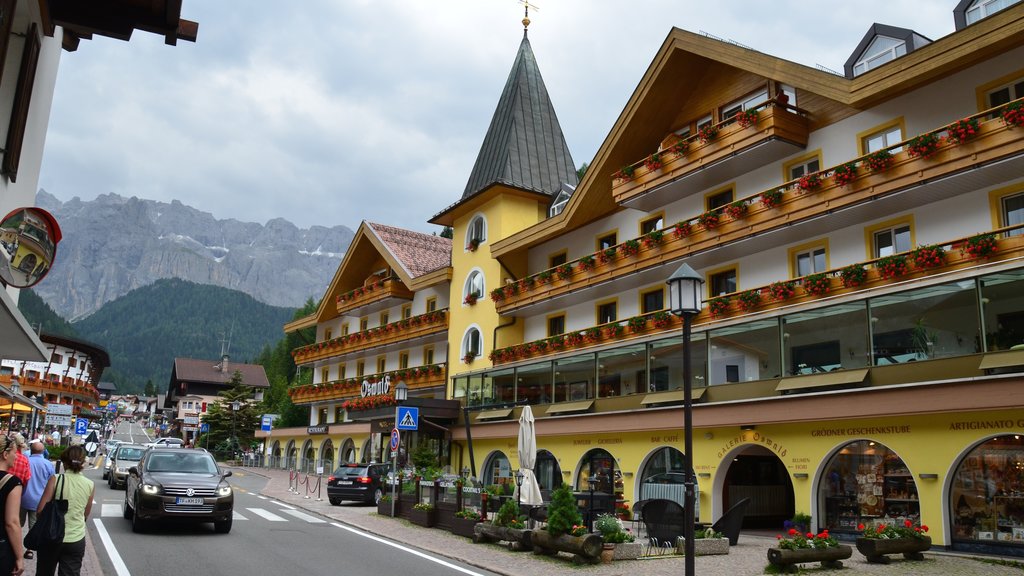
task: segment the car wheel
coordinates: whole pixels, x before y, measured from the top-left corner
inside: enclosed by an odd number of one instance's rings
[[[125,498],[123,504],[123,517],[126,519],[131,519],[131,510],[128,501],[127,492],[126,490]]]
[[[383,496],[383,493],[381,488],[376,488],[373,494],[373,503],[378,505]]]
[[[109,472],[105,471],[102,476],[103,481],[104,480],[108,480],[109,478]]]
[[[138,513],[138,501],[136,500],[131,517],[132,527],[132,531],[135,533],[143,533],[145,530],[145,526],[144,522],[140,517]]]
[[[214,523],[215,532],[221,534],[226,534],[230,532],[232,525],[233,520],[234,519],[230,518],[226,520]]]
[[[329,502],[331,505],[338,506],[342,503],[340,498],[329,498]]]

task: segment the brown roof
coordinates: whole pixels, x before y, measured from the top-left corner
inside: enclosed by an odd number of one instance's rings
[[[452,240],[444,237],[426,234],[375,223],[365,222],[368,228],[388,249],[395,257],[412,279],[451,265]]]
[[[269,383],[264,369],[261,365],[234,363],[229,362],[227,371],[222,372],[219,367],[219,361],[215,360],[180,358],[174,358],[174,373],[177,381],[197,382],[221,384],[227,384],[236,370],[241,373],[243,381],[246,386],[257,388],[269,388]]]

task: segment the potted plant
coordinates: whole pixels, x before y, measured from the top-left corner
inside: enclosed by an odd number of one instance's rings
[[[814,172],[803,175],[797,182],[797,188],[802,192],[808,192],[816,190],[820,186],[821,176],[819,172]]]
[[[719,296],[708,301],[710,312],[712,316],[719,316],[727,312],[731,303],[731,296]]]
[[[947,128],[947,140],[952,143],[957,144],[961,144],[974,137],[978,132],[979,125],[977,118],[965,118],[952,123]]]
[[[945,251],[943,247],[938,245],[920,246],[910,254],[916,268],[923,269],[935,268],[943,264],[945,256]]]
[[[391,516],[392,512],[392,498],[390,494],[386,494],[378,501],[377,506],[378,514],[384,516]],[[400,502],[395,502],[395,515],[398,516],[400,508]]]
[[[729,217],[734,220],[737,220],[741,218],[747,213],[748,207],[747,202],[740,200],[738,200],[726,206],[724,210]]]
[[[464,304],[471,306],[476,304],[476,303],[480,297],[479,293],[475,292],[471,292],[464,298]]]
[[[743,128],[745,128],[756,125],[759,113],[754,109],[750,109],[739,112],[736,116],[737,123]]]
[[[711,124],[709,124],[702,127],[698,130],[697,136],[701,143],[706,144],[715,139],[718,133],[718,128]]]
[[[684,156],[688,150],[689,144],[689,140],[681,140],[674,144],[670,149],[670,151],[678,156]]]
[[[645,247],[649,249],[656,247],[660,244],[663,238],[664,234],[663,230],[654,230],[643,236],[642,240]]]
[[[839,544],[837,539],[824,530],[816,535],[812,532],[801,532],[794,527],[789,529],[786,536],[777,535],[777,546],[768,549],[767,556],[769,563],[784,570],[790,570],[794,565],[809,562],[820,562],[823,568],[842,568],[842,560],[852,557],[852,547]]]
[[[477,250],[481,242],[479,238],[471,238],[467,244],[466,250],[472,252]]]
[[[640,556],[642,546],[635,542],[635,538],[628,530],[624,528],[620,520],[614,516],[609,514],[599,515],[595,527],[602,537],[603,541],[601,560],[606,563],[615,560],[636,559]]]
[[[472,538],[474,537],[475,529],[476,524],[481,521],[481,515],[478,511],[468,508],[464,508],[455,512],[455,517],[451,525],[451,532],[456,535]]]
[[[771,284],[768,289],[769,293],[773,300],[785,300],[792,297],[795,293],[795,282],[791,281],[779,281]]]
[[[1024,104],[1018,100],[1007,104],[1002,110],[1001,117],[1005,125],[1009,128],[1020,127],[1024,126]]]
[[[809,294],[816,296],[826,295],[830,288],[830,278],[824,273],[815,273],[804,277],[801,283],[805,291]]]
[[[674,235],[678,238],[689,236],[692,232],[692,228],[689,222],[681,222],[676,223],[674,230]]]
[[[719,223],[719,212],[712,210],[702,213],[698,218],[698,223],[707,230],[715,229]]]
[[[627,240],[621,244],[621,250],[624,255],[629,256],[633,256],[638,254],[640,246],[640,241],[635,239]]]
[[[876,261],[875,266],[879,272],[879,276],[883,279],[892,279],[903,275],[907,273],[909,269],[906,256],[902,254],[895,254],[880,258]]]
[[[659,153],[654,153],[644,159],[644,165],[648,172],[652,172],[662,168],[662,162]]]
[[[539,553],[551,555],[558,551],[568,552],[574,555],[574,562],[598,563],[602,548],[603,541],[600,535],[587,533],[574,496],[568,485],[564,484],[552,493],[552,500],[548,507],[547,529],[535,531],[532,535],[532,543],[535,550]]]
[[[433,505],[425,503],[418,503],[413,505],[409,515],[410,522],[423,527],[432,527],[436,522],[436,510]]]
[[[841,269],[840,276],[842,283],[844,287],[855,287],[863,284],[866,279],[867,272],[863,265],[859,264],[852,264]]]
[[[474,528],[473,538],[475,543],[486,542],[506,541],[514,543],[513,550],[530,550],[532,546],[532,532],[526,529],[525,522],[525,517],[520,515],[518,503],[510,499],[504,502],[495,516],[492,522],[478,522]]]
[[[939,144],[939,139],[932,133],[927,133],[915,137],[910,140],[907,145],[907,151],[909,156],[919,158],[926,159],[934,155],[938,148]]]
[[[961,250],[972,258],[988,258],[997,251],[997,244],[994,234],[981,234],[971,237],[966,240]]]
[[[924,560],[922,552],[927,551],[931,546],[931,538],[925,534],[929,531],[927,526],[918,524],[908,519],[901,525],[881,523],[873,527],[860,524],[857,528],[863,532],[856,540],[856,547],[866,558],[869,563],[889,563],[890,559],[885,555],[901,553],[908,560]]]
[[[615,179],[626,181],[631,180],[633,176],[635,171],[634,167],[630,165],[622,166],[619,171],[616,172],[611,176]]]
[[[709,527],[694,530],[694,552],[695,556],[715,555],[722,555],[729,554],[730,547],[728,538]],[[685,544],[685,539],[679,538],[677,545],[680,554],[684,554]]]
[[[762,297],[759,290],[748,290],[738,295],[738,303],[741,309],[745,311],[750,311],[757,307],[761,302]]]
[[[866,162],[871,172],[880,172],[889,168],[893,161],[893,157],[891,153],[888,149],[882,149],[870,154],[866,158]]]
[[[761,204],[767,209],[774,208],[780,204],[783,194],[783,190],[781,188],[766,191],[761,193]]]

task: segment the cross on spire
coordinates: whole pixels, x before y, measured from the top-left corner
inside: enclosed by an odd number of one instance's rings
[[[528,27],[530,23],[529,14],[529,9],[532,8],[535,10],[539,10],[539,7],[531,3],[527,0],[517,0],[524,5],[524,17],[522,23],[524,26],[524,38],[528,31]]]

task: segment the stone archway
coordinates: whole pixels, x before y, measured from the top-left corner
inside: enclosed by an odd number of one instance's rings
[[[334,469],[334,446],[332,440],[328,438],[323,441],[320,447],[320,456],[317,466],[322,466],[325,474],[330,474]]]
[[[347,438],[343,443],[339,455],[339,465],[343,463],[353,463],[357,462],[357,456],[355,444],[352,438]]]
[[[303,444],[300,454],[300,470],[307,473],[311,473],[315,471],[315,464],[316,452],[311,440],[307,439]]]

